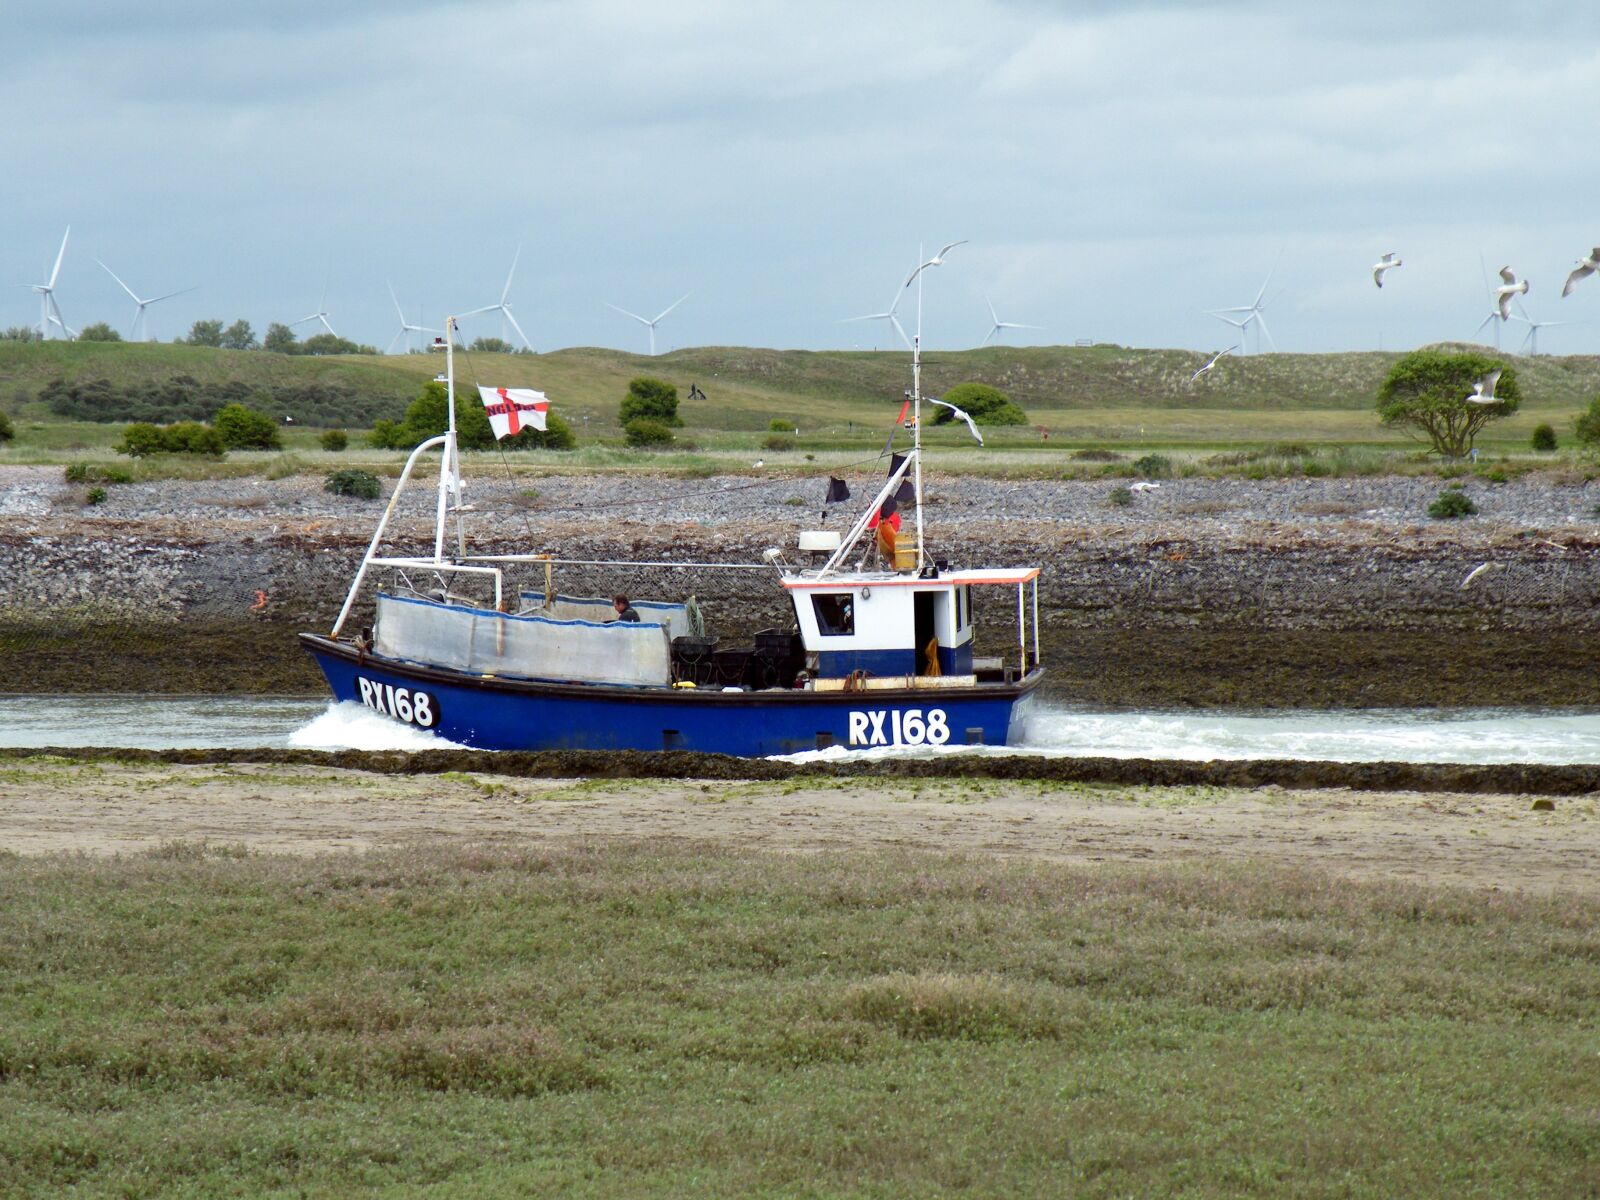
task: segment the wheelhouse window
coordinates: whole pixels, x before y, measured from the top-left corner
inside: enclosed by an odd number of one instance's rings
[[[853,597],[848,593],[835,594],[813,594],[812,601],[819,633],[823,636],[839,636],[852,635],[854,630]]]

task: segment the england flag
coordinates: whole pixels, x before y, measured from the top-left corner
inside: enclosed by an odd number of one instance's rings
[[[527,427],[542,431],[546,429],[546,416],[550,403],[542,392],[530,389],[491,388],[479,385],[479,390],[497,440],[517,434]]]

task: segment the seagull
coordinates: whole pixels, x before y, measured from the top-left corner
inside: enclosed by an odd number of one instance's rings
[[[1212,370],[1221,357],[1237,349],[1237,345],[1218,351],[1209,361],[1191,376],[1190,383],[1194,383],[1203,375]]]
[[[1506,285],[1495,289],[1499,313],[1502,321],[1509,319],[1511,299],[1516,294],[1526,294],[1530,284],[1525,280],[1519,281],[1510,266],[1503,266],[1499,273]]]
[[[1463,580],[1460,585],[1460,589],[1466,589],[1478,577],[1487,571],[1497,568],[1500,564],[1492,562],[1484,562],[1473,569]]]
[[[929,397],[929,402],[950,410],[952,414],[965,422],[972,435],[980,445],[984,445],[984,440],[973,419],[967,412],[953,405],[933,397]]]
[[[757,459],[752,465],[753,469],[758,469],[764,467],[764,459]]]
[[[1383,276],[1389,270],[1403,265],[1402,260],[1398,257],[1396,252],[1387,252],[1382,257],[1373,267],[1373,276],[1376,286],[1380,288],[1383,286]]]
[[[1494,389],[1504,369],[1498,369],[1473,382],[1473,392],[1463,398],[1467,403],[1485,405],[1505,403],[1503,399],[1495,397]]]
[[[1161,486],[1159,482],[1144,480],[1140,480],[1129,485],[1130,492],[1142,492],[1157,489]]]
[[[951,249],[963,244],[967,244],[967,240],[963,240],[947,244],[940,249],[932,258],[918,266],[908,277],[902,288],[908,288],[921,272],[928,267],[943,265],[944,257]]]
[[[1576,266],[1567,278],[1562,291],[1562,298],[1570,295],[1575,288],[1578,282],[1592,274],[1600,267],[1600,247],[1594,247],[1587,256],[1577,261]]]

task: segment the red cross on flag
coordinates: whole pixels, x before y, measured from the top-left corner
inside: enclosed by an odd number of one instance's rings
[[[518,434],[526,426],[542,431],[546,429],[546,414],[549,409],[549,402],[543,393],[534,389],[494,388],[479,385],[479,390],[497,440]]]

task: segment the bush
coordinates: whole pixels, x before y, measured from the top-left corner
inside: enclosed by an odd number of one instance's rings
[[[92,506],[96,506],[104,503],[107,498],[107,491],[102,487],[94,487],[89,490],[86,496],[86,504]]]
[[[1107,463],[1124,462],[1125,456],[1113,451],[1094,448],[1085,448],[1072,452],[1069,457],[1074,461]]]
[[[132,483],[132,472],[120,467],[76,462],[65,467],[64,476],[67,483],[102,483],[121,484]]]
[[[325,481],[325,490],[336,495],[354,497],[364,499],[378,499],[382,493],[381,483],[373,473],[363,470],[345,469],[327,474]]]
[[[214,426],[227,449],[279,449],[282,444],[276,423],[270,416],[237,403],[232,403],[223,407],[214,417]]]
[[[650,377],[639,377],[630,381],[627,392],[619,407],[619,422],[625,429],[634,421],[641,418],[655,421],[666,427],[681,427],[683,423],[677,414],[678,396],[676,387],[661,380]]]
[[[1575,420],[1575,436],[1580,443],[1586,446],[1592,446],[1600,442],[1600,394],[1591,400],[1587,409]]]
[[[1455,519],[1476,514],[1478,510],[1476,506],[1458,484],[1445,489],[1429,506],[1427,512],[1429,516],[1438,519]]]
[[[987,385],[969,382],[952,387],[940,398],[945,402],[959,408],[971,416],[976,425],[986,426],[1021,425],[1029,423],[1026,414],[1002,392]],[[937,411],[933,424],[945,424],[955,419],[950,409],[936,407]]]
[[[130,425],[125,428],[122,442],[114,449],[133,458],[163,453],[204,455],[219,458],[226,456],[226,448],[219,433],[214,428],[195,422],[182,422],[168,426],[159,426],[143,422]]]
[[[347,449],[348,443],[348,433],[342,429],[330,429],[323,432],[320,436],[319,441],[323,450],[331,452],[341,452]]]
[[[546,412],[546,430],[526,429],[506,444],[515,447],[538,448],[559,451],[569,451],[577,449],[577,440],[569,423],[554,413]]]
[[[1164,456],[1156,454],[1150,454],[1137,459],[1132,465],[1135,472],[1146,478],[1166,478],[1172,475],[1173,470],[1171,461]]]
[[[657,420],[641,417],[628,422],[624,427],[626,442],[629,447],[640,448],[667,445],[674,441],[674,435],[667,425]]]
[[[0,411],[0,443],[6,442],[13,439],[15,435],[13,424],[8,415]]]
[[[78,334],[78,340],[94,342],[119,342],[123,340],[121,334],[104,322],[97,322],[84,327]]]
[[[1118,507],[1131,505],[1134,499],[1132,491],[1127,486],[1118,486],[1109,493],[1107,499],[1108,503]]]
[[[1533,450],[1539,452],[1552,452],[1558,448],[1557,436],[1553,427],[1548,423],[1542,423],[1533,430],[1531,444]]]
[[[796,438],[788,434],[774,433],[765,438],[762,445],[765,450],[772,451],[792,451],[796,449],[798,444]]]
[[[786,433],[793,434],[798,432],[798,427],[794,422],[784,418],[774,418],[769,423],[769,432],[776,433]]]

